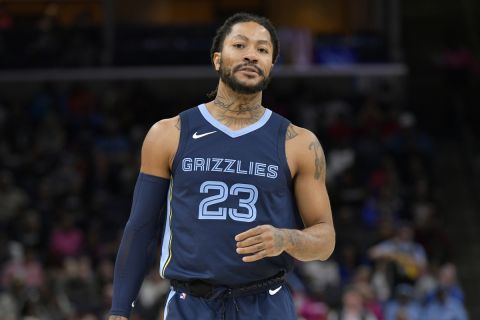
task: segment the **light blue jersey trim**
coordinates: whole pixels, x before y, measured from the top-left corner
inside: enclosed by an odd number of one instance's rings
[[[175,292],[172,288],[168,296],[165,306],[164,311],[164,315],[163,320],[166,320],[168,315],[168,311],[169,304],[171,300],[175,294]]]
[[[160,265],[160,276],[165,279],[165,270],[167,266],[171,259],[172,254],[171,249],[171,244],[172,238],[171,227],[172,211],[171,204],[173,184],[173,179],[171,179],[169,191],[168,193],[167,204],[166,221],[164,235],[162,242],[161,258]]]
[[[226,134],[231,137],[234,138],[247,134],[260,128],[266,124],[270,117],[273,111],[266,109],[262,117],[258,121],[253,124],[239,130],[233,130],[221,123],[210,114],[205,104],[198,105],[199,110],[205,119],[207,121],[213,126]]]

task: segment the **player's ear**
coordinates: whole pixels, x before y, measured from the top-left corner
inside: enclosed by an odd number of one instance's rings
[[[215,52],[213,55],[212,62],[216,71],[219,71],[220,69],[221,53],[219,52]]]

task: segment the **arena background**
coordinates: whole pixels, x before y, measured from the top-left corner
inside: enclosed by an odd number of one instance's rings
[[[337,233],[337,245],[334,255],[326,262],[299,263],[291,280],[300,319],[336,319],[339,310],[367,310],[374,319],[456,319],[465,307],[471,319],[480,319],[480,252],[479,193],[480,157],[479,148],[480,2],[472,0],[453,1],[349,0],[243,0],[134,0],[3,0],[0,9],[0,319],[104,319],[110,306],[113,265],[123,226],[128,218],[133,187],[139,167],[139,149],[145,133],[154,122],[206,101],[206,93],[215,88],[217,77],[209,64],[209,50],[214,31],[232,12],[245,11],[268,16],[278,28],[282,53],[271,84],[264,94],[264,104],[317,134],[325,150],[328,167],[328,182]],[[404,271],[402,285],[397,281],[403,265],[372,258],[370,249],[406,228],[414,231],[414,241],[425,249],[428,265],[422,270]],[[168,283],[160,279],[155,266],[145,281],[132,319],[157,319],[161,314]]]

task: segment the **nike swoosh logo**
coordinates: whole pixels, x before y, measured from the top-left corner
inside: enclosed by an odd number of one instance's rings
[[[210,131],[212,132],[208,132],[201,134],[197,134],[197,132],[194,133],[192,137],[194,139],[202,138],[203,137],[214,133],[218,131]]]
[[[281,286],[277,288],[272,290],[273,289],[269,289],[269,293],[270,295],[274,295],[279,291],[281,290],[282,286]]]

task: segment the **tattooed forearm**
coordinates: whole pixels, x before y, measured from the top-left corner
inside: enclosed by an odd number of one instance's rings
[[[302,230],[283,229],[286,235],[286,252],[295,258],[302,261],[319,260],[326,260],[331,254],[335,245],[335,232],[332,225],[327,223],[318,223]]]
[[[175,126],[180,132],[181,128],[181,120],[179,116],[178,119],[175,125]]]
[[[291,124],[290,124],[287,129],[286,134],[286,140],[289,140],[295,138],[298,134],[295,130],[293,125]]]
[[[288,232],[288,237],[289,245],[292,247],[297,247],[299,245],[300,239],[300,235],[298,233],[294,232]]]
[[[274,233],[273,240],[273,246],[275,250],[281,250],[283,247],[284,249],[285,242],[288,240],[284,238],[284,233],[281,232],[279,228],[278,230],[279,232]]]
[[[316,141],[311,142],[309,146],[309,150],[313,150],[314,151],[315,171],[314,176],[315,180],[319,180],[320,179],[325,180],[326,163],[324,154],[321,146],[317,139]]]

